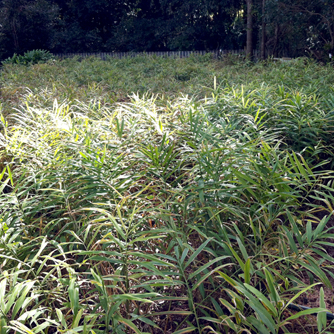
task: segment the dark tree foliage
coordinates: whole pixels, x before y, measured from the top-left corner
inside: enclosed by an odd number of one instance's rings
[[[186,1],[176,0],[139,0],[137,3],[118,26],[117,33],[110,45],[115,45],[119,49],[126,51],[173,50],[196,50],[203,49],[236,48],[242,45],[237,32],[234,28],[234,24],[237,19],[239,14],[240,0],[190,0]]]
[[[306,52],[307,52],[316,58],[321,59],[325,57],[329,52],[333,53],[334,49],[334,2],[327,0],[296,0],[294,1],[290,0],[281,4],[281,8],[287,12],[291,13],[295,17],[304,17],[306,24],[304,22],[304,32],[306,39]]]
[[[55,50],[59,52],[108,51],[111,45],[117,46],[112,42],[115,38],[124,20],[131,12],[136,2],[131,0],[126,2],[117,0],[54,0],[58,6],[60,11],[60,20],[57,29],[57,39],[55,43]]]
[[[22,53],[25,51],[35,49],[52,49],[55,32],[54,28],[58,13],[58,7],[46,0],[2,0],[0,3],[0,55],[2,58],[10,56],[14,53]]]
[[[54,52],[138,51],[191,50],[236,49],[246,48],[246,33],[254,49],[261,49],[261,55],[290,56],[311,55],[321,60],[334,50],[334,2],[325,0],[148,0],[0,0],[0,58],[11,56],[14,52],[19,54],[32,49],[44,49]],[[247,5],[252,1],[252,8],[247,17]],[[247,28],[247,21],[252,23],[251,28]]]
[[[310,55],[320,60],[325,60],[328,56],[329,52],[333,52],[334,40],[334,2],[326,0],[266,0],[266,26],[268,39],[266,44],[269,54],[277,55],[304,56]]]

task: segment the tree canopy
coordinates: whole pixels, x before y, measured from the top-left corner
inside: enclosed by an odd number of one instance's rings
[[[263,48],[265,54],[279,56],[301,56],[307,52],[320,58],[334,49],[334,3],[325,0],[174,0],[86,0],[0,0],[0,57],[2,58],[33,49],[44,49],[54,52],[141,51],[190,50],[239,49],[246,47],[246,38],[251,41],[254,48]],[[248,3],[252,3],[251,11],[247,11]]]

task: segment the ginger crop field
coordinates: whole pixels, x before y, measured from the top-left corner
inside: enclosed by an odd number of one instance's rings
[[[321,66],[307,59],[298,59],[285,63],[268,62],[252,64],[230,57],[220,60],[202,56],[185,59],[170,59],[143,57],[118,60],[77,59],[57,60],[31,66],[5,65],[0,72],[1,113],[0,224],[0,333],[102,333],[293,333],[331,333],[334,328],[330,315],[334,310],[332,288],[334,281],[333,215],[334,197],[333,171],[334,91],[334,73],[332,65]],[[292,305],[303,305],[301,310],[291,310]]]

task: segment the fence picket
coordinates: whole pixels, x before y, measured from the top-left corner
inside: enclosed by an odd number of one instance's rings
[[[209,51],[199,50],[197,51],[165,51],[151,52],[153,51],[145,52],[103,52],[81,53],[54,53],[55,56],[62,59],[67,58],[80,57],[78,58],[96,57],[105,60],[110,57],[111,58],[124,58],[142,56],[153,56],[175,58],[187,58],[192,55],[204,55],[209,53],[213,55],[214,58],[218,58],[220,56],[229,54],[240,55],[245,55],[245,50],[217,50]],[[257,58],[259,54],[259,50],[254,50],[253,55]]]

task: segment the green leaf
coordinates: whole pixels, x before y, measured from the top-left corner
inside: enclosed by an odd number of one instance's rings
[[[265,268],[264,269],[265,274],[267,285],[268,283],[270,297],[271,297],[274,302],[277,303],[280,299],[279,295],[278,294],[274,285],[274,280],[270,272]]]
[[[126,301],[124,300],[138,301],[144,303],[155,303],[151,300],[145,298],[154,297],[155,297],[159,295],[158,293],[147,293],[139,294],[141,293],[136,294],[135,293],[131,294],[125,294],[113,295],[112,298],[114,300]]]
[[[311,221],[308,221],[306,227],[306,233],[309,245],[311,243],[312,239],[312,225]]]
[[[234,287],[235,287],[239,284],[237,282],[224,273],[219,271],[218,270],[218,274],[225,279],[228,283]]]
[[[251,266],[251,262],[249,258],[248,258],[245,264],[244,271],[244,277],[245,283],[250,284],[250,278],[251,280],[250,274]]]
[[[7,278],[2,278],[2,280],[0,282],[0,309],[2,308],[4,311],[4,304],[5,306],[4,301],[5,301],[4,299],[6,292],[7,282]]]
[[[217,262],[223,260],[227,258],[230,258],[230,256],[220,256],[222,257],[218,257],[208,262],[199,268],[194,272],[189,275],[188,278],[188,279],[192,279],[192,278],[197,276],[198,275],[202,272],[209,267],[213,265]],[[232,263],[229,263],[229,265],[232,265]]]
[[[236,239],[238,243],[239,248],[242,254],[245,261],[247,261],[247,260],[249,257],[247,253],[246,249],[241,240],[237,237]]]
[[[297,293],[294,297],[289,300],[287,304],[285,304],[284,308],[283,306],[283,310],[284,310],[292,303],[302,294],[311,289],[315,286],[320,284],[322,283],[315,283],[303,289]]]
[[[33,331],[23,324],[18,321],[13,320],[11,323],[14,326],[9,326],[10,329],[11,327],[14,331],[18,331],[23,334],[35,334],[34,331]]]
[[[317,325],[319,333],[323,330],[322,329],[326,327],[327,323],[327,316],[325,312],[319,312],[317,316]],[[321,286],[319,299],[320,301],[320,308],[326,309],[326,305],[324,295],[324,291],[322,287]]]
[[[278,315],[278,313],[276,309],[266,297],[259,291],[255,288],[246,283],[243,285],[254,294],[263,304],[266,308],[270,310],[273,316],[277,317]]]
[[[226,243],[234,257],[236,259],[240,266],[243,272],[244,270],[245,272],[245,265],[244,263],[238,255],[234,250],[233,247]]]
[[[11,170],[9,165],[7,165],[7,169],[9,178],[11,182],[12,188],[14,185],[14,184]]]
[[[200,277],[197,282],[195,283],[191,289],[193,291],[199,287],[199,285],[203,283],[208,277],[212,277],[213,274],[219,270],[224,267],[232,265],[229,263],[227,264],[221,265],[213,269],[212,271],[208,272],[204,275]]]
[[[80,309],[74,317],[74,319],[72,325],[72,326],[74,330],[77,326],[78,327],[80,321],[83,313],[84,311],[84,309]]]
[[[328,278],[324,272],[319,268],[319,264],[313,261],[315,260],[309,256],[305,256],[305,259],[310,263],[307,263],[303,261],[297,261],[298,264],[306,268],[312,272],[319,277],[322,281],[327,287],[332,288],[332,286]]]
[[[8,332],[7,328],[7,324],[5,318],[1,317],[0,318],[0,334],[7,334]]]
[[[14,318],[21,307],[23,312],[24,310],[23,308],[27,307],[27,305],[26,303],[24,304],[25,300],[26,301],[27,297],[26,297],[27,295],[33,287],[35,283],[34,281],[26,281],[23,289],[22,290],[21,295],[17,301],[16,300],[15,306],[12,311],[12,319],[16,319]]]
[[[47,238],[46,236],[45,239],[44,237],[40,246],[40,249],[39,250],[31,261],[31,266],[35,265],[34,264],[37,260],[47,245],[48,245]]]
[[[129,320],[119,316],[115,316],[115,320],[124,324],[131,329],[137,334],[142,334],[138,328],[134,325],[132,321]]]
[[[300,247],[303,248],[304,246],[299,229],[298,229],[295,221],[293,217],[289,211],[286,211],[286,213],[290,222],[291,225],[294,232],[294,234],[298,242]]]
[[[63,328],[67,329],[67,326],[65,318],[60,309],[56,309],[56,312],[57,316],[63,327]]]
[[[304,310],[295,314],[284,320],[284,323],[287,323],[288,321],[296,319],[304,315],[315,314],[321,312],[328,312],[328,310],[327,309],[319,308],[310,308],[312,309]]]
[[[189,311],[165,311],[163,312],[154,312],[150,314],[150,316],[154,316],[167,315],[181,315],[188,316],[193,314],[193,312]],[[148,316],[147,314],[146,316]]]
[[[73,316],[75,319],[77,315],[80,307],[79,302],[79,290],[78,285],[77,287],[74,277],[72,280],[71,278],[70,284],[68,290],[70,302],[70,305],[73,312]]]
[[[297,255],[299,254],[297,246],[290,231],[284,226],[282,227],[285,233],[284,234],[288,237],[290,249]]]
[[[139,320],[153,327],[154,328],[160,329],[161,330],[159,326],[154,323],[154,322],[149,319],[148,319],[145,317],[136,315],[132,315],[132,319],[135,320]]]
[[[323,230],[326,225],[331,217],[331,215],[327,216],[326,216],[322,218],[322,219],[316,228],[313,233],[314,235],[314,240],[316,239]]]
[[[180,264],[184,264],[183,263],[189,251],[189,249],[187,248],[185,248],[182,253],[182,255],[180,260]],[[185,266],[184,268],[186,268]]]
[[[194,327],[189,327],[173,332],[173,334],[181,334],[194,332],[197,329]]]
[[[198,248],[189,258],[186,264],[185,265],[184,269],[186,269],[194,260],[202,251],[206,246],[212,239],[213,238],[210,238],[208,239],[202,244]]]
[[[309,178],[309,175],[302,164],[300,162],[295,152],[292,152],[294,159],[294,160],[298,167],[300,173],[304,176],[308,183],[309,184],[311,184],[311,182]],[[306,164],[305,161],[304,163]]]
[[[258,298],[255,298],[253,295],[240,285],[235,288],[248,298],[247,302],[252,309],[257,313],[259,317],[268,328],[271,333],[276,333],[275,324],[271,315],[270,314],[263,305],[259,302]],[[262,300],[265,304],[267,307],[269,301],[267,299],[265,302],[265,298],[263,295]],[[258,292],[259,296],[262,294]],[[253,288],[248,286],[247,288]]]

